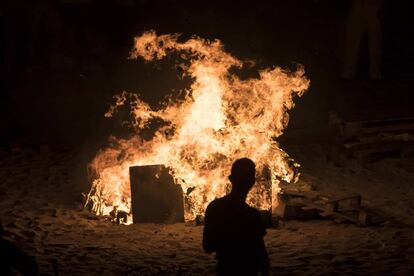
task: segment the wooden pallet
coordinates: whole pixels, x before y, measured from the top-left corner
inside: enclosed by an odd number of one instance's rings
[[[322,195],[312,192],[306,193],[286,193],[281,196],[279,201],[279,205],[275,212],[278,217],[285,220],[292,219],[310,219],[315,218],[315,213],[321,218],[331,218],[338,222],[343,222],[348,221],[363,226],[369,225],[370,212],[361,206],[362,199],[361,195],[348,195],[336,198]]]
[[[340,222],[347,221],[355,223],[362,226],[366,226],[368,218],[368,212],[361,207],[361,203],[362,197],[359,195],[349,195],[343,197],[325,200],[318,200],[314,201],[310,199],[306,198],[302,198],[301,201],[304,205],[303,209],[307,210],[311,209],[315,209],[319,211],[319,215],[323,217],[332,217],[335,221]]]
[[[285,192],[279,195],[279,206],[273,210],[276,217],[283,220],[298,219],[302,220],[327,218],[339,223],[348,222],[354,223],[361,226],[386,225],[391,225],[395,227],[400,227],[414,229],[414,225],[408,224],[378,210],[373,210],[361,205],[362,199],[361,195],[354,194],[337,197],[322,195],[314,191],[308,192]]]
[[[384,117],[359,120],[351,119],[343,119],[336,116],[334,120],[331,120],[331,127],[332,133],[336,147],[333,148],[329,158],[340,163],[348,164],[351,159],[356,161],[349,165],[356,165],[354,169],[358,171],[363,167],[368,167],[374,162],[385,157],[399,156],[404,157],[414,154],[414,116],[410,115],[398,116],[392,113]]]

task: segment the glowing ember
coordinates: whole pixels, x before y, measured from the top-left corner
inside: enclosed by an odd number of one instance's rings
[[[87,198],[87,204],[97,215],[109,215],[114,209],[130,213],[131,201],[129,178],[129,166],[161,164],[169,167],[176,183],[181,184],[186,197],[185,220],[191,220],[203,214],[207,204],[213,199],[224,195],[229,191],[228,176],[232,162],[237,158],[248,157],[256,162],[260,181],[249,195],[248,202],[257,208],[268,210],[277,204],[275,195],[279,192],[279,178],[289,182],[296,181],[293,167],[297,166],[279,146],[275,139],[281,135],[289,120],[287,111],[294,106],[292,99],[295,95],[301,96],[309,86],[309,80],[304,77],[304,71],[301,67],[295,72],[289,72],[278,67],[260,71],[258,79],[242,80],[228,70],[233,67],[241,68],[244,63],[223,50],[223,44],[219,40],[209,41],[196,37],[184,42],[177,42],[178,35],[158,35],[152,30],[135,39],[135,45],[131,53],[131,58],[142,58],[148,61],[161,59],[171,52],[179,52],[183,61],[184,74],[191,76],[193,81],[183,100],[174,102],[168,101],[162,104],[162,108],[155,110],[139,99],[137,95],[125,92],[115,97],[115,103],[105,116],[112,117],[119,107],[128,103],[131,107],[132,121],[136,134],[129,139],[110,138],[110,147],[100,150],[89,166],[95,178]],[[148,141],[141,139],[139,133],[155,120],[165,122],[156,131],[153,138]]]

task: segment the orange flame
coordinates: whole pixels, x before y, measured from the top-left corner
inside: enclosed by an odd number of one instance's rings
[[[112,136],[110,146],[98,152],[90,166],[96,177],[87,198],[87,203],[97,215],[107,215],[115,208],[130,213],[131,201],[129,181],[129,166],[163,164],[169,168],[176,182],[181,185],[186,196],[185,219],[192,220],[198,215],[203,215],[207,204],[215,198],[225,195],[229,189],[227,177],[232,163],[237,158],[248,157],[255,161],[259,176],[257,184],[249,195],[248,202],[255,207],[267,210],[276,205],[276,196],[279,191],[279,180],[297,181],[294,168],[298,166],[279,146],[275,139],[281,135],[289,120],[287,111],[295,106],[292,99],[295,95],[302,96],[309,86],[309,80],[305,77],[303,68],[299,68],[296,72],[289,72],[278,67],[259,71],[259,78],[242,80],[228,70],[233,67],[241,68],[244,63],[225,51],[222,43],[218,40],[211,41],[196,37],[183,42],[178,42],[179,35],[157,35],[153,30],[135,38],[135,45],[129,58],[142,58],[147,61],[163,59],[169,52],[177,51],[186,62],[183,66],[185,73],[194,80],[182,101],[166,101],[159,110],[154,110],[135,94],[125,92],[115,97],[115,103],[105,116],[110,117],[116,112],[118,107],[130,102],[131,106],[132,123],[138,134],[154,120],[162,120],[165,124],[159,127],[150,141],[145,141],[136,135],[129,139],[117,139]]]

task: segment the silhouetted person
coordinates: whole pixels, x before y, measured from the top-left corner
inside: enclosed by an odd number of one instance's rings
[[[383,10],[383,0],[352,0],[352,5],[348,16],[346,30],[346,41],[344,67],[343,66],[342,78],[347,79],[353,79],[355,76],[357,66],[360,52],[361,42],[364,35],[367,35],[368,39],[369,61],[369,75],[370,79],[375,80],[381,79],[381,63],[382,29],[381,15]]]
[[[34,258],[29,256],[17,247],[12,243],[2,238],[3,230],[2,226],[0,221],[0,275],[5,276],[11,275],[15,275],[15,272],[19,272],[21,275],[28,276],[37,275],[38,273],[37,263],[35,262]]]
[[[58,53],[61,49],[62,35],[62,29],[63,29],[61,16],[58,10],[58,0],[38,0],[33,2],[33,6],[31,10],[31,15],[29,41],[29,50],[30,58],[32,63],[43,62],[49,64],[53,63],[56,64],[58,63],[57,59]]]
[[[255,209],[246,204],[245,200],[249,191],[255,183],[255,165],[253,161],[247,158],[237,159],[233,164],[229,178],[232,184],[232,190],[229,194],[222,198],[213,200],[208,206],[206,210],[204,231],[203,236],[203,248],[208,253],[216,252],[217,266],[217,275],[260,275],[268,275],[268,270],[269,262],[263,238],[266,232],[261,219],[260,213]]]

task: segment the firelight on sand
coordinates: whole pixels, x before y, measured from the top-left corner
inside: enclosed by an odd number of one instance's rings
[[[104,116],[111,117],[116,113],[119,107],[127,104],[131,104],[131,122],[135,133],[128,139],[119,139],[111,136],[109,146],[99,151],[89,166],[93,180],[91,189],[86,199],[86,205],[98,215],[108,215],[115,209],[130,214],[131,200],[129,177],[129,166],[163,164],[169,168],[177,184],[181,184],[185,198],[185,220],[193,220],[198,215],[203,215],[207,204],[215,198],[225,195],[229,191],[230,186],[227,178],[232,162],[238,158],[248,157],[255,161],[258,174],[258,182],[250,193],[248,199],[249,204],[263,210],[268,210],[277,205],[277,196],[280,180],[291,182],[298,181],[295,167],[299,166],[279,146],[275,139],[281,135],[289,120],[287,111],[294,107],[293,96],[302,96],[309,86],[309,81],[304,75],[304,69],[300,66],[295,73],[276,67],[259,71],[259,78],[241,80],[237,75],[230,73],[230,68],[242,68],[244,63],[224,50],[223,44],[218,40],[211,41],[197,37],[182,42],[178,41],[179,35],[158,35],[153,31],[148,31],[135,39],[130,58],[142,58],[146,61],[160,60],[172,52],[178,52],[183,62],[184,75],[191,77],[193,81],[182,100],[173,101],[169,99],[160,104],[161,108],[154,109],[140,99],[138,95],[125,92],[115,96],[115,102]],[[150,140],[144,140],[140,135],[141,131],[148,127],[154,120],[163,122]],[[130,217],[127,223],[133,222]]]

